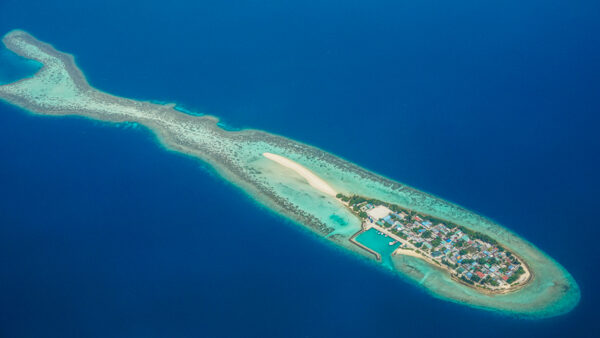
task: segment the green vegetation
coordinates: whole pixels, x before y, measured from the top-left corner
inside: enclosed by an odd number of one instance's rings
[[[367,199],[363,197],[356,195],[354,195],[350,198],[349,203],[351,205],[355,205],[363,203],[363,202],[367,201]]]
[[[350,198],[340,193],[339,192],[336,196],[337,198],[343,200],[341,201],[347,202],[351,199]]]
[[[517,280],[521,275],[525,273],[524,269],[521,267],[520,267],[508,278],[507,283],[511,284]]]
[[[497,241],[492,238],[489,236],[479,232],[474,231],[458,225],[456,225],[462,232],[469,236],[469,238],[474,239],[478,239],[480,240],[488,243],[495,246],[499,246]]]
[[[445,265],[446,265],[451,268],[454,269],[458,266],[457,265],[452,263],[445,259],[442,259],[442,263]]]
[[[400,220],[396,215],[392,214],[390,214],[390,216],[391,220],[396,221],[400,221]]]
[[[471,246],[472,247],[469,247],[465,250],[467,250],[467,253],[472,253],[477,252],[477,249],[476,248]]]
[[[407,240],[408,238],[408,236],[403,232],[395,228],[394,228],[390,231],[396,235],[403,239],[403,240]]]
[[[499,284],[498,282],[488,275],[489,276],[485,277],[481,283],[482,284],[488,284],[494,286],[498,286]]]
[[[473,281],[468,279],[464,276],[461,276],[460,279],[468,284],[473,285],[474,285],[474,282]]]

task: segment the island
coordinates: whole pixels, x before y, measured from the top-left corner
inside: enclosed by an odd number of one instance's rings
[[[316,234],[315,238],[345,248],[349,252],[398,277],[399,284],[408,282],[438,298],[478,308],[526,318],[546,318],[567,313],[576,306],[580,298],[579,286],[567,270],[545,253],[512,231],[489,219],[442,199],[368,170],[313,146],[262,131],[249,129],[234,131],[221,128],[216,117],[188,111],[174,104],[134,100],[108,94],[91,86],[77,65],[72,55],[61,52],[24,31],[14,30],[5,35],[2,41],[8,49],[24,58],[39,62],[42,66],[34,75],[0,86],[0,98],[30,113],[51,116],[76,116],[117,124],[137,124],[149,129],[166,150],[182,153],[207,164],[224,179],[239,188],[262,206]],[[322,287],[336,287],[324,281]]]
[[[377,234],[390,239],[388,245],[398,247],[391,255],[408,255],[422,259],[447,271],[453,279],[469,286],[477,287],[488,293],[507,293],[524,286],[533,277],[523,260],[505,248],[490,236],[454,223],[407,209],[398,205],[359,196],[346,196],[339,194],[335,195],[362,219],[362,230],[356,233],[351,240],[356,244],[363,247],[353,239],[369,229],[375,229]],[[364,248],[375,255],[376,259],[381,259],[378,253],[366,247]]]

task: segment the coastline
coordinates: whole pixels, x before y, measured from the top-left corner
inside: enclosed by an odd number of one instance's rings
[[[457,283],[459,283],[467,287],[475,289],[480,292],[491,296],[494,295],[499,295],[511,293],[516,292],[520,289],[526,286],[534,277],[530,270],[525,263],[521,261],[525,268],[526,273],[522,275],[510,289],[502,290],[491,290],[483,288],[474,287],[457,278],[453,275],[451,270],[426,257],[411,250],[403,249],[404,248],[399,248],[394,251],[392,255],[397,255],[408,256],[423,260],[432,266],[438,269],[442,270],[446,273]]]
[[[26,37],[26,43],[40,47],[49,57],[36,60],[44,65],[33,78],[38,79],[40,74],[49,70],[61,71],[61,69],[51,69],[47,62],[53,62],[52,57],[61,60],[66,71],[65,80],[73,80],[73,88],[67,81],[66,88],[81,96],[84,100],[62,101],[61,97],[50,97],[50,103],[33,100],[27,96],[28,88],[22,93],[2,92],[6,88],[28,83],[31,79],[25,79],[0,87],[0,97],[13,104],[35,113],[49,115],[75,115],[112,122],[130,121],[140,123],[154,133],[165,149],[183,153],[206,162],[226,180],[239,187],[246,193],[266,206],[319,234],[327,236],[333,233],[336,226],[328,223],[327,219],[311,213],[313,205],[307,206],[299,202],[299,197],[288,191],[280,191],[278,187],[267,184],[258,172],[261,167],[253,166],[260,155],[269,151],[253,153],[255,146],[265,150],[291,153],[291,160],[314,170],[316,166],[306,165],[307,159],[325,164],[331,171],[330,176],[341,173],[347,177],[357,177],[353,180],[358,186],[363,181],[368,181],[370,185],[362,185],[360,189],[370,189],[375,186],[382,190],[388,189],[383,195],[403,194],[423,204],[431,200],[435,202],[433,208],[442,205],[439,209],[454,216],[467,215],[467,223],[475,223],[489,226],[488,231],[499,236],[520,241],[526,250],[530,250],[535,254],[545,255],[530,243],[523,240],[506,228],[500,228],[492,222],[461,207],[439,200],[435,197],[373,173],[316,148],[257,130],[226,131],[216,125],[218,119],[212,116],[189,116],[175,110],[172,105],[161,105],[116,97],[96,90],[87,83],[84,76],[76,66],[72,56],[54,51],[52,46],[40,42],[21,31],[13,31],[3,39],[9,49],[12,41],[15,53],[20,50],[9,37]],[[337,210],[330,199],[324,198],[320,203],[330,210]],[[572,281],[567,286],[571,290],[575,289],[578,302],[579,292],[576,282]],[[554,261],[559,271],[563,270],[569,281],[570,274]],[[348,184],[343,189],[352,190],[354,185]],[[35,55],[23,53],[23,57],[30,58]],[[249,148],[246,153],[236,150]],[[340,243],[348,239],[343,236]],[[331,181],[325,176],[324,182]],[[394,195],[396,201],[400,198]]]

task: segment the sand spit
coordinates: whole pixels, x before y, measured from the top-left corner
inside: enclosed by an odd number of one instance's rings
[[[326,182],[309,170],[301,165],[285,157],[278,155],[270,153],[263,153],[263,156],[283,166],[292,170],[304,178],[311,186],[327,195],[334,196],[338,193]]]

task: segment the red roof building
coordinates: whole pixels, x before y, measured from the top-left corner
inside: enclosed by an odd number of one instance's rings
[[[478,277],[482,278],[486,277],[485,276],[482,272],[478,271],[476,273]]]

